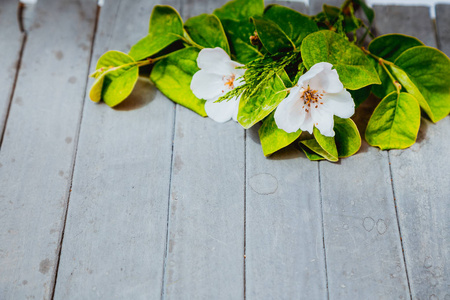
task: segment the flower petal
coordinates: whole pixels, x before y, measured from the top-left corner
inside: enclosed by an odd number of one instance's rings
[[[309,81],[323,71],[326,66],[327,63],[318,63],[313,66],[304,74],[299,78],[298,85],[301,87],[307,88]]]
[[[340,81],[336,70],[332,70],[327,64],[323,71],[309,81],[311,89],[316,90],[320,92],[324,91],[327,93],[337,93],[343,90],[343,85]]]
[[[224,75],[229,75],[235,68],[235,64],[233,64],[230,58],[226,52],[222,49],[218,47],[214,48],[205,48],[201,50],[198,56],[197,60],[197,64],[200,69],[210,71],[208,72]]]
[[[233,118],[237,108],[239,104],[239,101],[235,100],[231,100],[227,101],[217,102],[211,101],[207,101],[205,104],[205,110],[208,116],[212,119],[217,122],[222,123],[226,122]]]
[[[200,70],[195,73],[192,79],[190,87],[195,96],[200,99],[211,100],[216,100],[223,95],[228,91],[225,86],[223,80],[223,76],[216,74],[204,70]]]
[[[339,93],[328,93],[324,95],[323,100],[323,105],[326,110],[339,117],[344,118],[350,118],[354,114],[355,110],[355,105],[350,93],[344,90]]]
[[[319,129],[320,133],[325,136],[332,137],[336,134],[335,133],[333,129],[334,125],[334,123],[333,114],[324,109],[320,108],[314,109],[312,109],[311,114],[311,116],[314,121],[314,126]]]
[[[303,122],[300,127],[300,128],[302,131],[306,131],[310,133],[311,134],[313,134],[314,122],[313,117],[312,119],[311,113],[307,113]]]
[[[294,87],[288,97],[283,100],[278,106],[274,114],[275,122],[279,128],[289,133],[296,132],[302,125],[305,119],[306,113],[302,108],[303,102],[300,98],[301,91],[299,87]]]

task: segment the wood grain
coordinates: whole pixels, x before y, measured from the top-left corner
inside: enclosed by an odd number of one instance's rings
[[[320,169],[321,189],[323,205],[323,220],[327,265],[329,295],[331,299],[376,299],[409,298],[409,293],[394,203],[387,152],[383,152],[375,148],[369,146],[364,142],[361,150],[354,156],[343,159],[338,163],[320,162]],[[369,118],[368,110],[374,109],[363,105],[357,112],[360,118]],[[314,5],[318,6],[318,2],[327,3],[327,1],[314,1]],[[366,120],[360,123],[363,128]]]
[[[177,106],[174,142],[168,240],[163,298],[171,299],[238,299],[243,297],[244,211],[244,130],[234,120],[222,125],[209,119],[204,119],[184,107]],[[210,0],[201,2],[193,1],[185,3],[182,10],[184,19],[206,12],[210,12],[226,2],[221,0]]]
[[[82,106],[94,27],[96,6],[95,1],[43,0],[36,4],[35,18],[28,34],[28,38],[22,59],[22,63],[0,154],[0,253],[0,299],[50,299],[52,292],[72,171],[76,137]]]
[[[4,128],[8,112],[10,105],[11,95],[13,91],[14,85],[19,64],[20,52],[25,39],[24,40],[24,35],[19,28],[19,23],[17,18],[18,4],[17,0],[5,0],[1,2],[0,11],[0,49],[2,49],[2,55],[0,55],[0,82],[3,84],[0,84],[0,148],[3,135]]]
[[[450,295],[448,288],[450,284],[450,268],[448,262],[450,258],[450,228],[448,223],[450,210],[450,193],[449,176],[450,162],[446,157],[450,151],[450,119],[447,117],[434,125],[423,117],[417,143],[405,150],[390,151],[392,175],[405,256],[413,299],[444,299]],[[385,14],[382,33],[397,32],[415,36],[430,46],[436,46],[434,27],[429,17],[429,10],[425,7],[408,7],[396,8],[385,7],[376,9],[377,16]],[[450,47],[448,33],[450,29],[450,23],[448,18],[450,11],[449,6],[438,6],[436,10],[437,16],[436,24],[439,31],[443,48],[447,50],[448,56]]]
[[[114,109],[102,104],[96,104],[86,99],[81,127],[71,195],[54,299],[156,299],[160,297],[161,291],[167,224],[167,211],[170,176],[174,114],[174,105],[150,84],[147,78],[141,79],[131,97]],[[91,68],[92,72],[99,56],[108,50],[114,49],[127,52],[131,45],[147,34],[149,18],[154,5],[163,3],[159,1],[112,1],[106,1],[101,10]],[[181,1],[165,1],[177,8],[181,7]]]

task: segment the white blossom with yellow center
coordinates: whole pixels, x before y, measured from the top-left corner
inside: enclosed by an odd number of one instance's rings
[[[333,69],[331,63],[322,62],[314,65],[304,74],[300,77],[297,85],[292,88],[289,95],[279,104],[275,112],[274,117],[276,123],[279,128],[289,133],[295,132],[299,130],[306,131],[313,134],[313,128],[316,127],[322,135],[331,137],[335,136],[333,115],[343,118],[349,118],[354,114],[355,108],[354,102],[349,92],[343,86],[339,78],[337,71]]]
[[[240,77],[245,73],[245,69],[235,69],[244,65],[231,60],[227,53],[222,48],[205,48],[200,51],[197,59],[197,63],[200,70],[194,74],[190,86],[192,91],[197,98],[207,100],[205,104],[205,110],[208,116],[215,121],[222,123],[227,121],[233,118],[236,122],[237,118],[240,97],[235,97],[231,99],[216,103],[217,100],[228,92],[245,83]]]

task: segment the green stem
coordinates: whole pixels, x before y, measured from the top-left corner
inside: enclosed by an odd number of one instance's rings
[[[396,88],[398,94],[400,94],[402,87],[398,80],[394,77],[387,67],[386,65],[393,66],[395,67],[395,64],[384,59],[380,57],[375,55],[369,51],[362,47],[362,51],[368,55],[372,56],[374,58],[378,61],[379,65],[381,65],[385,72],[387,73],[391,80],[393,84]]]

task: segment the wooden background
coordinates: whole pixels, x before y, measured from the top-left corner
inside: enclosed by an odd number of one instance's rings
[[[40,0],[22,23],[27,32],[20,31],[16,0],[0,0],[0,299],[399,299],[450,299],[450,159],[450,117],[434,125],[423,118],[417,144],[405,151],[380,151],[364,144],[359,153],[338,163],[310,162],[298,151],[290,147],[268,159],[263,156],[255,128],[245,131],[236,123],[217,124],[171,102],[143,78],[130,99],[115,109],[92,103],[85,94],[94,80],[87,78],[101,54],[112,49],[128,52],[130,46],[146,34],[150,12],[155,4],[169,4],[179,10],[184,19],[220,7],[224,0],[108,0],[100,10],[94,0]],[[450,55],[450,5],[437,5],[435,22],[430,19],[428,7],[375,6],[377,34],[396,32],[412,35]],[[279,2],[306,13],[318,13],[323,2],[310,0],[311,8],[297,2]],[[361,107],[360,114],[373,108]]]

